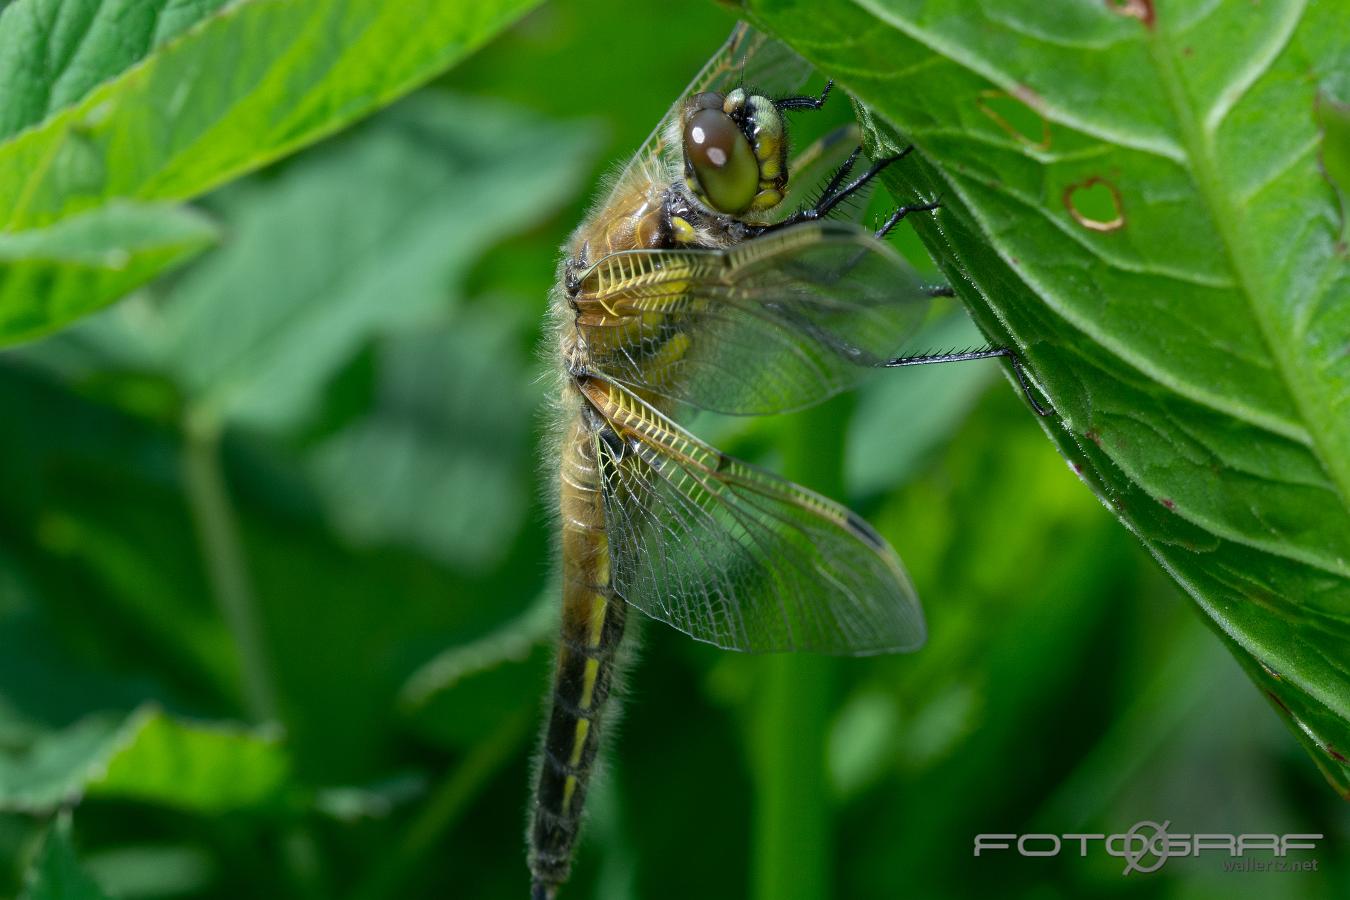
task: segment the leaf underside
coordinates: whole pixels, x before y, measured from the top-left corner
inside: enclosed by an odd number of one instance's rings
[[[1090,4],[1070,10],[1027,2],[986,7],[893,0],[750,3],[750,15],[842,84],[876,115],[872,138],[881,144],[913,142],[923,154],[887,171],[896,196],[943,197],[942,211],[917,227],[992,342],[1016,347],[1057,411],[1046,430],[1073,467],[1197,603],[1336,788],[1350,796],[1350,381],[1350,278],[1340,200],[1323,164],[1318,92],[1339,98],[1350,79],[1350,23],[1335,4]]]

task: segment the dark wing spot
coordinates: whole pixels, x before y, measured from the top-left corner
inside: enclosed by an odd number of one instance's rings
[[[869,524],[859,516],[851,511],[847,511],[847,522],[851,529],[869,545],[878,550],[883,550],[886,546],[885,542]]]

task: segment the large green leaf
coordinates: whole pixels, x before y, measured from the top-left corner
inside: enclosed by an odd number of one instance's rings
[[[188,198],[331,132],[417,86],[471,50],[530,5],[530,0],[467,4],[420,0],[393,4],[372,0],[350,2],[242,0],[227,6],[35,127],[0,145],[0,220],[7,230],[45,222],[118,196],[144,200]],[[21,0],[7,18],[25,5]]]
[[[312,412],[327,381],[374,337],[433,325],[459,300],[460,286],[474,260],[489,246],[545,216],[576,191],[593,143],[585,129],[550,123],[509,107],[427,92],[411,99],[335,145],[318,149],[271,179],[243,182],[211,198],[229,241],[183,275],[158,303],[114,312],[59,340],[93,347],[105,365],[155,370],[170,377],[199,417],[271,430],[293,427]],[[46,348],[33,348],[36,356],[51,358]]]
[[[0,16],[0,138],[8,137],[77,102],[96,85],[121,73],[155,49],[223,6],[226,0],[195,0],[191,4],[167,0],[25,0],[8,5]]]
[[[1200,4],[1098,4],[1069,8],[1027,2],[983,7],[901,0],[751,3],[756,18],[815,62],[921,149],[923,156],[892,168],[890,185],[901,195],[944,196],[944,209],[919,229],[993,341],[1017,347],[1057,411],[1046,428],[1067,457],[1211,618],[1294,724],[1295,731],[1339,790],[1350,793],[1350,371],[1350,284],[1337,197],[1318,162],[1321,135],[1314,113],[1319,89],[1339,96],[1350,76],[1350,17],[1335,3]]]
[[[407,92],[465,55],[530,6],[533,0],[470,3],[301,0],[179,3],[129,0],[18,0],[0,13],[0,234],[45,228],[66,217],[121,199],[144,202],[181,200],[193,197],[330,133]],[[0,294],[0,345],[48,331],[115,298],[112,287],[124,293],[201,246],[199,242],[166,259],[143,253],[118,281],[84,292],[80,302],[34,290]],[[73,296],[73,284],[57,284]]]
[[[41,229],[0,234],[0,333],[6,341],[25,340],[58,328],[121,297],[160,272],[196,254],[214,241],[217,232],[208,220],[188,209],[166,205],[140,205],[118,201],[68,218]]]

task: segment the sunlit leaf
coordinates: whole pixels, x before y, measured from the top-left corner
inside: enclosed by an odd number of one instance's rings
[[[23,0],[5,6],[0,22],[0,138],[6,138],[60,110],[75,103],[101,82],[116,76],[194,24],[216,12],[228,0],[196,0],[190,3],[156,0]]]
[[[264,808],[276,803],[287,784],[290,763],[275,736],[236,727],[173,720],[155,708],[146,708],[125,719],[91,717],[61,731],[43,736],[24,753],[0,756],[0,809],[44,811],[90,796],[126,799],[211,814],[250,808]]]
[[[466,3],[415,0],[393,4],[372,0],[350,2],[242,0],[223,6],[177,39],[161,45],[131,67],[135,50],[108,57],[119,36],[108,34],[109,50],[91,63],[106,80],[35,127],[0,143],[0,226],[7,230],[42,224],[113,198],[178,200],[193,196],[335,130],[417,86],[470,51],[528,7],[530,0]],[[39,18],[34,8],[41,0],[20,0],[7,9],[1,25],[14,27]],[[105,0],[106,14],[115,18],[118,8],[141,5]],[[46,71],[53,90],[63,71]]]
[[[532,5],[533,0],[449,4],[419,0],[409,3],[241,0],[180,3],[163,0],[19,0],[0,9],[0,238],[19,241],[37,261],[0,250],[0,345],[47,332],[108,303],[201,248],[208,236],[190,214],[162,208],[99,209],[124,200],[142,203],[188,199],[318,139],[391,102],[453,63]],[[67,232],[55,223],[84,212]],[[75,259],[50,255],[56,250],[81,254]]]
[[[0,344],[26,340],[58,328],[117,299],[171,267],[177,265],[209,246],[218,234],[208,219],[186,208],[163,205],[140,205],[116,202],[41,228],[0,234]]]
[[[160,308],[162,317],[139,317],[128,326],[133,334],[111,334],[112,344],[141,341],[159,356],[162,368],[180,385],[194,410],[215,420],[261,428],[293,427],[309,413],[326,381],[372,337],[433,321],[453,304],[468,266],[486,247],[546,214],[574,191],[590,145],[586,133],[491,104],[429,94],[396,108],[372,127],[297,164],[276,178],[226,191],[215,205],[231,240],[181,278]]]
[[[238,726],[175,720],[152,708],[134,715],[126,725],[122,742],[106,761],[106,768],[87,784],[89,797],[112,797],[179,808],[209,815],[237,810],[266,808],[277,803],[288,782],[291,766],[277,734]]]

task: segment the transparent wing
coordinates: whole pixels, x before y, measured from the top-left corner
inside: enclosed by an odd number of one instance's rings
[[[621,438],[613,442],[597,438],[596,445],[610,549],[612,583],[629,604],[695,638],[728,649],[757,652],[799,650],[851,655],[912,650],[924,643],[925,627],[918,599],[897,555],[869,525],[838,503],[721,453],[696,439],[621,387],[591,380],[585,392]]]
[[[808,78],[812,70],[809,64],[784,45],[742,22],[737,24],[726,42],[673,103],[651,134],[622,170],[600,208],[607,208],[618,198],[631,195],[636,185],[667,181],[679,176],[683,166],[678,143],[671,143],[670,138],[679,132],[671,127],[679,121],[680,111],[685,98],[694,93],[705,91],[727,92],[742,83],[769,97],[786,96],[795,92]]]
[[[899,253],[854,223],[826,221],[793,226],[724,250],[650,250],[622,252],[603,258],[586,274],[577,298],[577,328],[584,341],[589,369],[631,388],[723,413],[760,415],[807,407],[855,384],[872,365],[892,357],[923,321],[931,297]]]

